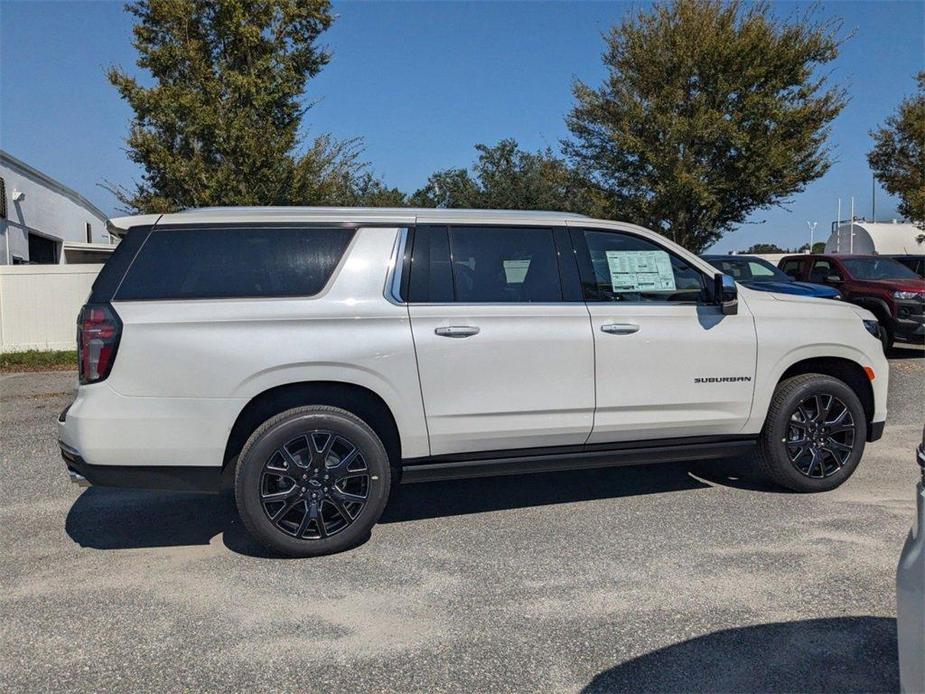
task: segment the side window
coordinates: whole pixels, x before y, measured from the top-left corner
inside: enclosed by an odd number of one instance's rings
[[[116,300],[147,300],[309,296],[319,293],[333,274],[353,235],[353,230],[341,228],[186,228],[155,229],[147,238],[116,293]]]
[[[767,267],[759,263],[751,261],[748,265],[750,275],[752,278],[771,277],[773,278],[775,275],[774,271]]]
[[[813,264],[810,275],[809,281],[815,283],[824,283],[827,277],[833,274],[832,264],[827,260],[816,260]]]
[[[513,302],[557,302],[562,300],[556,249],[551,228],[461,227],[450,227],[449,235],[456,299],[458,303]]]
[[[415,231],[408,296],[409,302],[449,303],[507,303],[558,302],[563,300],[553,229],[525,227],[439,226],[418,226]]]
[[[782,271],[796,281],[801,279],[801,269],[802,259],[791,259],[785,261],[781,267]]]
[[[415,229],[408,294],[408,301],[412,302],[445,303],[452,302],[454,298],[453,282],[449,248],[448,233],[446,226],[419,226]]]
[[[579,233],[583,235],[589,255],[583,274],[587,300],[601,302],[698,302],[708,300],[704,275],[684,260],[647,239],[620,232],[585,230]]]

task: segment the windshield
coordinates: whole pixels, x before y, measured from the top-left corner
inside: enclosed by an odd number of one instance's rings
[[[708,261],[720,271],[733,277],[736,281],[767,282],[793,282],[791,278],[769,262],[759,258],[730,257],[712,258]]]
[[[854,278],[864,280],[888,280],[911,279],[920,279],[918,274],[895,260],[888,258],[866,257],[842,258],[842,262]]]

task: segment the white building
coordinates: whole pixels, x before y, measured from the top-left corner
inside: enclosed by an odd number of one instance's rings
[[[825,252],[832,254],[871,254],[894,255],[925,255],[925,231],[911,223],[879,223],[863,221],[846,221],[836,225],[826,243]]]
[[[78,193],[0,149],[0,265],[36,264],[103,263],[111,253],[117,240],[111,238],[106,229],[107,215]]]

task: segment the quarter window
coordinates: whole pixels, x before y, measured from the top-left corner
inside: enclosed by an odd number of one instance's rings
[[[583,234],[589,256],[583,279],[585,288],[586,300],[597,302],[698,302],[707,300],[707,292],[703,274],[681,258],[667,251],[657,244],[640,237],[625,233],[585,230]]]
[[[313,296],[322,290],[344,253],[353,235],[353,230],[341,228],[230,228],[208,229],[190,227],[154,230],[145,241],[116,294],[116,300],[196,299],[243,297]]]

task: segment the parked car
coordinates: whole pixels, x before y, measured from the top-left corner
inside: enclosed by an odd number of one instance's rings
[[[867,443],[881,437],[886,413],[888,370],[871,312],[848,304],[750,291],[681,247],[642,227],[559,213],[415,209],[229,208],[123,218],[110,224],[128,232],[98,276],[78,322],[79,386],[74,403],[59,416],[59,446],[73,480],[97,485],[217,490],[224,480],[233,485],[240,516],[256,539],[285,554],[307,556],[342,550],[367,536],[386,504],[393,481],[413,481],[720,457],[754,451],[756,465],[781,486],[806,493],[833,489],[852,476]]]
[[[875,315],[880,323],[884,349],[889,349],[896,339],[919,343],[925,340],[925,280],[907,267],[889,258],[873,255],[810,255],[786,256],[779,261],[779,268],[795,280],[826,284],[840,291],[845,300],[868,309]]]
[[[917,461],[920,467],[921,477],[916,488],[917,511],[914,525],[905,542],[897,570],[897,614],[898,646],[900,666],[900,685],[903,692],[925,692],[925,429],[922,442],[917,451]]]
[[[881,257],[889,257],[906,266],[921,277],[925,277],[925,255],[915,255],[907,254],[905,255],[886,255]]]
[[[723,273],[729,275],[741,284],[755,290],[832,299],[840,299],[841,295],[836,289],[820,284],[796,281],[771,263],[761,258],[745,255],[702,255],[701,257]]]

